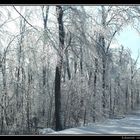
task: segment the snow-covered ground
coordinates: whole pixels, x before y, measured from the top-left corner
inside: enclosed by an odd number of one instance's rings
[[[63,130],[63,131],[49,133],[52,134],[56,134],[54,135],[61,134],[97,134],[95,135],[100,134],[140,134],[140,107],[139,110],[136,110],[132,111],[130,115],[126,115],[125,118],[119,119],[108,119],[103,122],[97,123],[93,124],[95,123],[89,125],[85,127],[74,128],[68,129]]]

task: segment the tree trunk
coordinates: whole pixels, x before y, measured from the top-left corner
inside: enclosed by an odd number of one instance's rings
[[[83,73],[83,55],[82,44],[80,47],[80,64],[81,76]]]
[[[76,75],[77,69],[77,62],[75,60],[74,65],[74,72]]]
[[[46,33],[48,18],[49,10],[49,6],[43,6],[42,9],[43,23],[44,27],[44,31],[43,38],[44,36],[43,41],[43,66],[42,70],[43,74],[42,77],[43,75],[43,95],[40,96],[43,96],[43,100],[42,103],[43,101],[42,106],[42,116],[46,115],[45,114],[45,109],[46,99],[45,94],[46,96],[46,89],[45,91],[46,87],[46,77],[47,79],[46,75],[47,77],[46,64],[46,58],[45,54],[46,40]]]
[[[86,121],[87,111],[85,106],[84,115],[84,127],[86,125]]]
[[[106,96],[105,94],[106,90],[105,89],[106,85],[105,87],[106,82],[105,79],[106,69],[105,71],[106,67],[105,60],[103,58],[103,69],[102,82],[102,86],[103,92],[102,99],[103,111],[103,115],[106,115],[106,110],[105,112],[106,106]]]
[[[110,97],[110,112],[109,117],[112,118],[113,109],[112,108],[112,97],[111,86],[112,86],[110,81],[110,90],[109,91],[110,95],[109,99]]]
[[[45,91],[46,87],[46,66],[47,65],[43,66],[43,96],[42,94],[43,98],[42,111],[42,116],[46,115],[45,114],[45,104],[46,98],[45,100],[46,89]]]
[[[68,79],[70,80],[71,79],[71,75],[69,63],[68,52],[68,50],[65,51],[66,59],[66,63],[67,69]]]
[[[56,118],[55,122],[56,120],[55,127],[56,131],[58,131],[62,130],[61,115],[61,67],[57,66],[56,66],[55,81],[55,120]]]
[[[96,91],[97,93],[96,89],[97,83],[97,79],[98,65],[98,59],[95,58],[95,66],[94,79],[94,89],[93,96],[94,100],[93,107],[93,113],[94,111],[93,116],[93,122],[95,122],[96,117],[95,113],[96,114],[95,110],[96,108],[95,104],[96,98]]]
[[[30,131],[30,110],[31,112],[30,107],[30,96],[31,88],[31,84],[32,76],[30,72],[31,71],[28,67],[28,85],[27,98],[27,102],[26,111],[27,115],[26,113],[27,117],[27,130],[28,132],[26,133],[30,133],[31,129]]]
[[[139,96],[139,90],[137,90],[137,106],[139,103],[139,98],[140,94]]]
[[[131,96],[130,100],[131,98],[131,104],[130,102],[131,107],[130,105],[131,109],[133,109],[133,75],[132,77],[133,73],[132,60],[131,61],[131,79],[130,83],[131,81],[130,85],[131,83],[130,88],[131,86],[130,93],[130,98]]]
[[[106,110],[105,112],[106,106],[106,94],[105,96],[106,92],[106,76],[105,78],[106,72],[106,56],[105,52],[106,54],[105,45],[105,40],[104,35],[100,35],[100,43],[102,47],[103,50],[102,55],[102,63],[103,67],[102,76],[102,91],[103,89],[102,94],[102,100],[103,114],[105,118],[106,114]],[[101,23],[104,30],[105,28],[106,19],[105,16],[105,7],[103,6],[101,6],[102,12],[102,16]]]
[[[63,24],[63,11],[61,6],[56,6],[57,20],[58,20],[59,28],[59,50],[58,55],[56,68],[55,73],[55,127],[56,131],[58,131],[62,130],[61,109],[61,74],[63,62],[63,58],[64,46],[64,42],[65,34]]]

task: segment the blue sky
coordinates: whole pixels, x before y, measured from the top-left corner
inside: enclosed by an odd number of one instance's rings
[[[138,49],[140,52],[140,36],[135,29],[134,29],[129,26],[125,27],[123,31],[120,32],[120,35],[117,35],[116,37],[119,44],[121,44],[126,48],[130,48],[131,50],[131,52],[132,58],[136,59],[138,55]],[[140,66],[140,57],[139,59],[139,68]]]

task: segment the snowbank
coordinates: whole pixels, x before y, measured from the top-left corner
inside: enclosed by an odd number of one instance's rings
[[[49,128],[45,128],[43,129],[39,129],[38,131],[40,135],[44,135],[50,133],[55,132],[53,129]]]

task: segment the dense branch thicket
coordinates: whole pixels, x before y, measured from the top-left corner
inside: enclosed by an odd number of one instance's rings
[[[131,51],[124,46],[112,47],[116,39],[117,41],[116,34],[120,33],[123,28],[128,25],[139,23],[140,12],[139,11],[139,6],[73,6],[57,6],[14,6],[4,6],[0,7],[0,82],[0,134],[38,134],[38,129],[43,128],[51,128],[57,131],[64,129],[88,124],[108,118],[118,117],[126,114],[136,107],[140,101],[140,72],[137,63],[139,58],[139,54],[136,60],[131,57]]]

